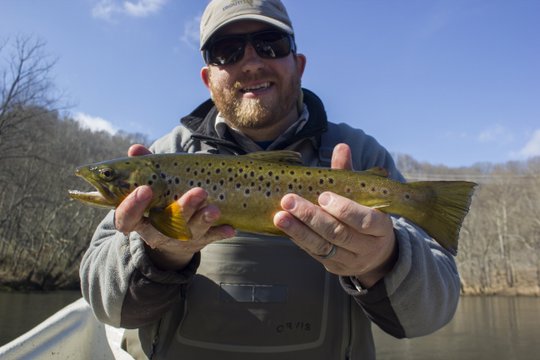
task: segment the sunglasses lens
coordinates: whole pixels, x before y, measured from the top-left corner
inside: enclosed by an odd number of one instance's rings
[[[227,36],[214,40],[205,51],[205,59],[208,64],[221,65],[226,65],[236,63],[243,57],[245,49],[246,43],[250,42],[260,57],[267,59],[271,59],[285,57],[291,52],[292,42],[289,35],[278,31],[263,31],[257,33],[242,35],[237,35]]]
[[[236,62],[240,60],[243,55],[245,46],[245,39],[238,37],[226,37],[215,41],[208,50],[207,58],[207,62],[218,65],[222,65],[231,64]]]
[[[289,39],[289,36],[283,33],[274,31],[257,34],[256,36],[253,36],[253,43],[258,55],[264,58],[281,58],[286,56],[290,53],[291,49],[291,43]]]

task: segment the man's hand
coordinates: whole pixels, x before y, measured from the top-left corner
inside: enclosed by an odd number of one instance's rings
[[[318,206],[294,194],[288,194],[282,198],[281,204],[283,211],[278,212],[274,218],[274,225],[283,231],[300,247],[324,265],[329,272],[344,276],[356,276],[362,285],[367,288],[371,287],[392,269],[397,257],[397,247],[392,222],[389,216],[375,209],[363,206],[353,201],[330,192],[324,192],[319,197]],[[332,169],[352,169],[352,160],[350,148],[344,144],[339,144],[334,149],[332,160]]]
[[[178,201],[181,206],[193,238],[188,241],[182,241],[167,237],[154,228],[144,216],[145,210],[152,198],[152,189],[148,186],[141,186],[136,189],[118,206],[115,212],[115,225],[118,230],[124,233],[137,231],[148,246],[148,252],[156,266],[164,270],[179,270],[185,267],[190,261],[194,254],[211,242],[234,236],[235,232],[231,226],[225,225],[213,227],[214,222],[220,217],[220,211],[215,205],[206,205],[207,193],[201,188],[194,188],[185,193]],[[128,151],[128,156],[138,156],[152,153],[142,145],[132,145]]]

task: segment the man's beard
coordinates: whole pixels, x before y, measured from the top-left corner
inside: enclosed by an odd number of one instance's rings
[[[238,97],[238,91],[243,86],[242,83],[246,83],[254,79],[244,79],[240,82],[236,82],[234,86],[226,86],[210,81],[210,88],[213,100],[217,108],[223,117],[235,128],[241,128],[260,129],[277,122],[284,118],[290,113],[292,109],[296,109],[300,88],[300,79],[296,76],[289,77],[289,83],[281,89],[276,100],[274,97],[270,103],[263,103],[260,98],[253,99]]]

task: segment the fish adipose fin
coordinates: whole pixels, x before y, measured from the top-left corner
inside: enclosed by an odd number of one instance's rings
[[[158,230],[165,235],[169,237],[181,240],[191,240],[192,235],[187,225],[183,215],[182,208],[177,202],[170,203],[170,205],[163,209],[151,209],[149,215],[150,223]]]

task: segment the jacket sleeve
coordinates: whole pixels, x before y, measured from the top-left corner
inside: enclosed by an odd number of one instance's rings
[[[399,256],[393,270],[374,286],[368,289],[359,289],[352,283],[350,278],[344,277],[340,279],[343,287],[356,301],[364,310],[368,317],[386,332],[398,338],[422,336],[434,332],[449,322],[453,317],[459,300],[460,282],[456,265],[452,255],[444,249],[421,230],[408,223],[403,219],[394,219],[394,229],[398,243]]]
[[[154,266],[146,253],[145,244],[135,232],[125,235],[117,231],[114,227],[114,213],[112,210],[97,228],[90,245],[81,262],[80,271],[81,287],[83,296],[90,305],[98,319],[103,322],[114,326],[128,328],[139,327],[154,321],[166,312],[185,292],[186,287],[192,279],[200,261],[200,254],[196,254],[188,266],[180,272],[168,271],[163,271]]]
[[[370,289],[360,289],[347,277],[341,277],[340,281],[345,291],[353,297],[370,319],[386,332],[398,338],[422,336],[434,332],[449,322],[454,315],[459,300],[460,288],[460,279],[453,256],[419,228],[402,218],[393,218],[394,228],[398,245],[398,259],[392,271]],[[363,170],[375,166],[380,166],[388,170],[390,177],[400,181],[404,181],[389,153],[371,137],[358,130],[349,132],[354,138],[346,142],[352,144],[355,169]]]

